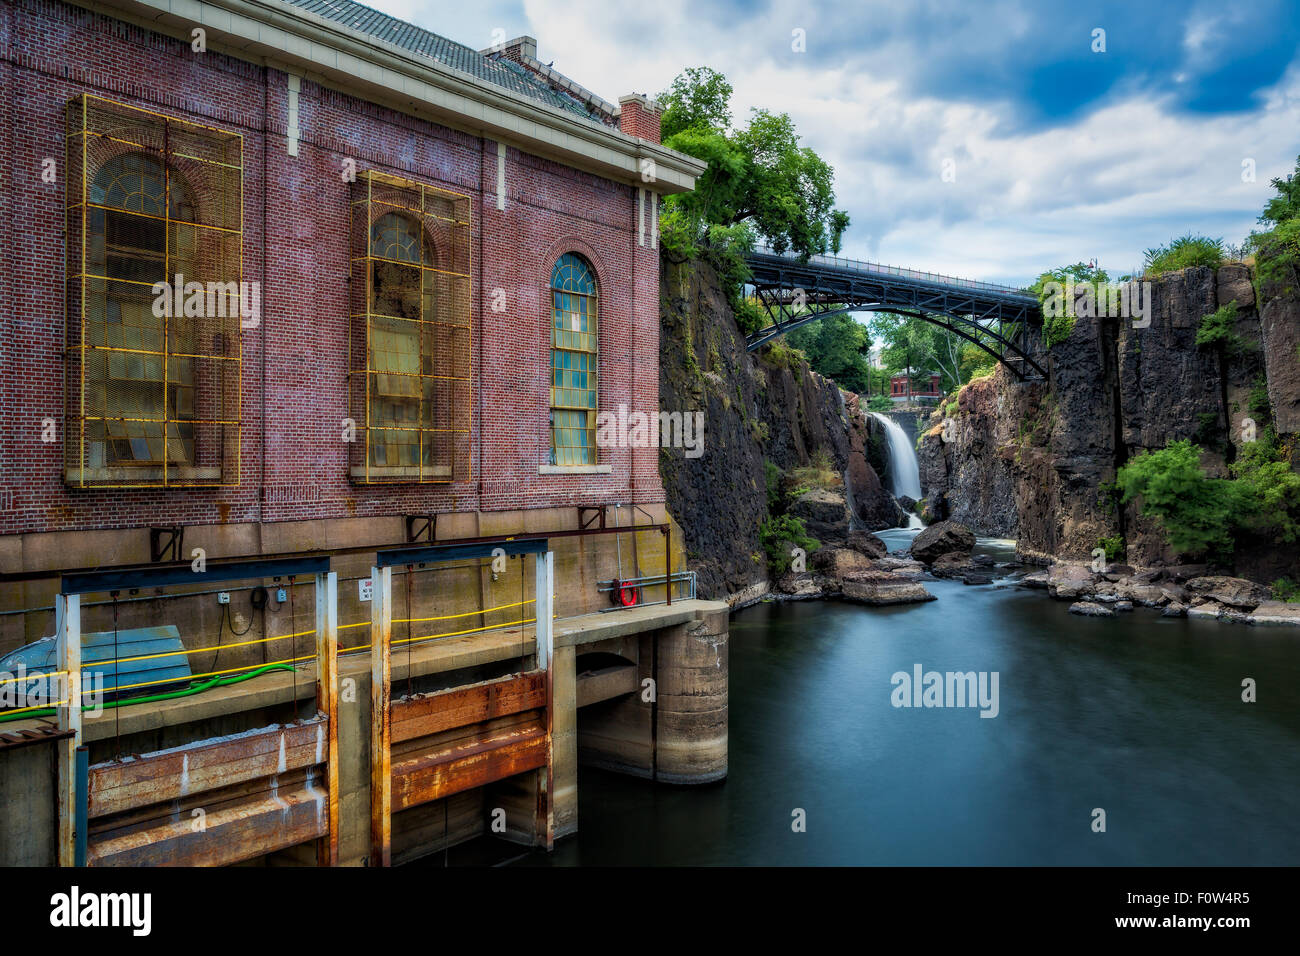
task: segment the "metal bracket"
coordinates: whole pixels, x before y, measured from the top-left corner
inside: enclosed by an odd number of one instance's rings
[[[405,515],[406,543],[413,543],[424,542],[435,543],[436,515]]]
[[[599,522],[595,525],[602,530],[606,528],[606,506],[579,506],[578,511],[580,529],[585,530],[591,528],[594,523]]]
[[[151,563],[160,563],[166,561],[177,561],[182,560],[182,549],[184,526],[175,526],[171,527],[150,527],[150,547]]]

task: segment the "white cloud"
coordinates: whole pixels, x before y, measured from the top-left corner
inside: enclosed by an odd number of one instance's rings
[[[774,0],[758,14],[740,14],[731,6],[676,0],[612,7],[604,0],[535,0],[460,10],[449,21],[444,5],[414,0],[373,0],[376,6],[473,46],[499,23],[511,37],[525,31],[538,38],[540,57],[607,100],[632,91],[657,93],[686,66],[709,65],[723,72],[734,85],[738,121],[754,106],[790,112],[807,143],[835,166],[838,201],[853,217],[844,252],[909,267],[992,280],[1024,281],[1055,265],[1095,257],[1114,273],[1139,264],[1142,250],[1190,230],[1241,241],[1269,195],[1268,179],[1289,172],[1300,149],[1300,69],[1292,70],[1247,113],[1205,115],[1174,111],[1170,101],[1143,94],[1112,101],[1087,115],[1052,128],[1016,132],[1015,102],[988,100],[973,105],[955,89],[950,97],[908,95],[898,64],[911,64],[918,53],[894,27],[907,14],[885,3],[855,7],[855,30],[879,30],[884,41],[864,66],[817,53],[837,40],[823,11],[800,0]],[[975,16],[936,14],[928,55],[995,26],[1006,31],[997,43],[1033,42],[1017,4],[1007,3]],[[1182,27],[1187,68],[1202,68],[1225,28],[1221,21],[1194,16]],[[797,25],[808,30],[808,53],[790,51],[790,30]],[[1241,161],[1249,156],[1258,164],[1257,182],[1241,183]],[[957,181],[945,184],[939,174],[945,158],[956,160]]]

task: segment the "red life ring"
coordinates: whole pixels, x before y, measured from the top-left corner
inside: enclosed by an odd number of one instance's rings
[[[619,598],[620,602],[623,607],[631,607],[639,603],[639,596],[637,588],[630,585],[624,585],[620,587]]]

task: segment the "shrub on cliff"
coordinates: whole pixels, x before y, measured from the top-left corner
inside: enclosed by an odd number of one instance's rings
[[[1256,442],[1246,444],[1231,468],[1233,479],[1209,478],[1200,466],[1201,449],[1189,440],[1177,441],[1160,450],[1141,453],[1119,469],[1116,482],[1126,502],[1138,500],[1142,512],[1158,519],[1172,548],[1183,554],[1203,554],[1225,560],[1233,553],[1236,537],[1244,532],[1270,536],[1277,544],[1300,540],[1300,476],[1291,471],[1268,428]]]
[[[790,515],[768,516],[761,524],[759,531],[761,544],[766,554],[773,576],[779,576],[790,569],[793,557],[792,550],[796,548],[802,549],[806,554],[816,550],[820,546],[820,542],[808,534],[804,523],[800,518]]]
[[[1246,343],[1235,331],[1238,305],[1235,299],[1213,312],[1202,317],[1195,341],[1198,348],[1221,348],[1229,354],[1238,353],[1246,347]]]
[[[1195,266],[1207,266],[1216,269],[1224,260],[1223,238],[1213,238],[1189,234],[1171,240],[1167,245],[1149,248],[1145,253],[1144,275],[1149,278]]]
[[[1296,287],[1300,286],[1300,159],[1298,157],[1295,172],[1284,178],[1275,178],[1270,182],[1278,195],[1268,201],[1258,222],[1274,227],[1268,231],[1252,233],[1246,242],[1246,247],[1255,253],[1257,292],[1270,285],[1279,285],[1285,294],[1293,294]]]
[[[1239,491],[1231,480],[1208,478],[1199,465],[1201,449],[1187,440],[1174,442],[1160,450],[1140,453],[1119,469],[1116,482],[1126,503],[1140,498],[1141,512],[1156,518],[1164,530],[1170,545],[1180,553],[1228,555],[1233,549],[1232,517],[1242,509]]]

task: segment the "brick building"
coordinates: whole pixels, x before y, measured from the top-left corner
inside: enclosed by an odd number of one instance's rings
[[[664,518],[657,448],[594,447],[594,413],[621,406],[658,412],[658,197],[692,188],[704,165],[659,145],[658,106],[640,94],[609,103],[539,61],[531,37],[479,52],[346,0],[17,0],[0,10],[4,54],[0,114],[7,179],[2,203],[4,349],[0,399],[0,572],[49,572],[50,577],[5,587],[2,611],[41,605],[61,569],[150,562],[150,527],[184,527],[183,550],[228,557],[401,544],[408,516],[436,516],[435,539],[576,527],[579,506],[635,505]],[[184,283],[160,310],[156,283],[186,273],[209,291],[192,315]],[[4,646],[48,633],[48,622],[6,618]],[[239,306],[221,309],[227,283],[243,283]],[[563,589],[558,601],[590,602]]]

